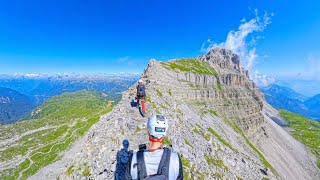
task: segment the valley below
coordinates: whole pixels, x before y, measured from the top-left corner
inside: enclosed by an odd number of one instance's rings
[[[99,121],[101,115],[106,113],[112,110],[112,101],[106,98],[103,93],[83,90],[77,92],[67,93],[51,98],[33,112],[32,119],[23,121],[13,124],[0,126],[0,174],[0,179],[25,179],[34,174],[40,169],[60,159],[61,153],[70,148],[71,144],[84,135],[89,130],[91,126]]]

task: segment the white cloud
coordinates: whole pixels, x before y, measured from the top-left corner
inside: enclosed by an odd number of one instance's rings
[[[217,46],[211,39],[208,39],[207,41],[202,44],[201,48],[201,52],[207,53],[209,50]]]
[[[258,56],[255,51],[257,49],[255,48],[254,48],[250,50],[249,53],[248,52],[245,56],[247,57],[244,59],[247,59],[247,66],[246,64],[247,69],[251,69],[253,67],[254,63]]]
[[[267,54],[264,54],[263,57],[264,58],[268,58],[271,57]]]
[[[126,57],[121,57],[117,59],[118,64],[119,63],[123,63],[128,61],[130,57],[128,56],[124,56]]]
[[[256,69],[253,77],[253,79],[257,85],[257,86],[262,87],[266,87],[272,83],[275,82],[275,78],[262,74],[257,70]]]
[[[204,43],[202,44],[201,49],[202,52],[207,52],[211,49],[217,47],[228,49],[236,53],[241,57],[244,67],[250,71],[253,67],[255,62],[258,57],[255,46],[257,40],[263,38],[262,36],[255,36],[251,34],[258,32],[262,32],[267,25],[271,23],[271,18],[274,14],[265,13],[262,17],[258,16],[258,10],[254,9],[255,17],[249,21],[246,21],[246,19],[242,19],[237,31],[231,30],[228,34],[225,42],[217,43],[209,39]],[[251,41],[249,42],[246,41],[249,35],[251,35]]]
[[[129,65],[129,66],[136,65],[137,64],[135,60],[132,60],[130,56],[123,56],[125,57],[121,57],[117,59],[117,62],[122,64]]]

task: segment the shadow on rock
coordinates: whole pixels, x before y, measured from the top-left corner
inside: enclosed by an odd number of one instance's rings
[[[129,142],[128,140],[124,140],[123,143],[123,148],[117,152],[117,157],[116,162],[117,160],[115,175],[115,180],[123,180],[125,176],[126,169],[128,161],[130,157],[133,153],[132,149],[130,152],[129,147]]]

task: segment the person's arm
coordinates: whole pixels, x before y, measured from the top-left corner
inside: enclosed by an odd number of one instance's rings
[[[136,90],[136,97],[137,101],[139,98],[138,93],[139,89],[139,85],[137,85]]]
[[[132,180],[131,171],[132,156],[132,154],[129,159],[127,164],[126,171],[124,179],[127,180]]]
[[[179,160],[179,174],[177,178],[177,180],[183,180],[183,169],[181,159],[179,155],[178,154]]]
[[[147,95],[146,94],[146,86],[144,86],[144,92],[145,90],[144,94],[145,92],[145,99]]]
[[[138,89],[139,85],[137,85],[136,90],[136,96],[138,96]]]

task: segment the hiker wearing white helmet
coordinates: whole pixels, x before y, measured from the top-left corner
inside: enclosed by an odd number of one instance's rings
[[[133,156],[129,159],[126,171],[126,175],[125,179],[132,180],[130,179],[137,180],[182,180],[183,178],[182,164],[180,158],[178,154],[163,146],[163,141],[167,134],[168,128],[169,127],[167,119],[163,115],[159,114],[152,114],[149,118],[147,123],[148,133],[150,144],[147,150],[145,145],[140,145],[138,152],[133,154]]]

